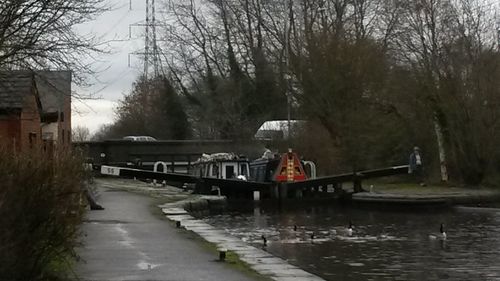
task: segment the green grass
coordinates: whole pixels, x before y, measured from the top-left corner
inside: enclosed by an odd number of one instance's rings
[[[235,269],[252,278],[259,281],[271,281],[272,279],[268,277],[264,276],[260,274],[256,271],[251,268],[248,264],[241,260],[235,252],[231,251],[227,251],[225,260],[224,264],[229,267]],[[217,246],[205,240],[201,237],[195,233],[191,231],[181,230],[178,231],[187,236],[187,238],[193,240],[198,244],[205,250],[213,254],[215,261],[219,262],[218,257],[219,257],[218,250]]]
[[[479,190],[494,190],[496,189],[486,188],[481,186],[477,187],[459,187],[450,185],[440,184],[429,184],[426,186],[421,186],[415,183],[388,183],[372,181],[367,181],[362,183],[365,190],[370,190],[370,185],[373,185],[373,192],[384,193],[391,193],[414,194],[441,194],[463,192],[467,192]]]
[[[73,279],[73,277],[77,277],[73,269],[76,262],[76,258],[67,255],[64,257],[60,257],[57,259],[52,259],[48,265],[47,276],[44,276],[49,280],[53,280],[55,281],[62,280],[60,281]]]

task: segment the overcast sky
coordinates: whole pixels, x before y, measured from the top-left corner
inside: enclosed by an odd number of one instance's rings
[[[98,72],[96,76],[89,79],[93,86],[87,88],[73,87],[79,94],[91,95],[100,99],[79,101],[73,97],[72,127],[83,126],[88,128],[93,133],[102,125],[113,121],[114,116],[113,109],[124,94],[129,93],[133,82],[143,69],[141,58],[130,54],[130,68],[128,62],[130,53],[143,51],[144,43],[142,36],[144,27],[131,26],[132,35],[129,39],[129,26],[145,20],[145,0],[131,0],[132,9],[130,9],[130,0],[106,0],[112,6],[112,10],[103,14],[94,21],[77,27],[77,30],[83,34],[94,34],[100,37],[101,41],[111,41],[108,45],[111,53],[98,56],[94,69]]]

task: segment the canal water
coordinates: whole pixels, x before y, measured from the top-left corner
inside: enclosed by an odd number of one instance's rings
[[[221,228],[248,243],[261,248],[327,280],[500,280],[500,208],[463,208],[429,209],[425,208],[409,209],[381,209],[377,207],[364,208],[343,206],[303,206],[283,209],[276,206],[253,206],[249,207],[233,206],[225,213],[204,218],[208,223]],[[430,234],[439,234],[441,222],[447,235],[446,239],[434,238]],[[354,226],[352,236],[346,230],[350,220]],[[262,236],[266,238],[267,242],[265,247]]]

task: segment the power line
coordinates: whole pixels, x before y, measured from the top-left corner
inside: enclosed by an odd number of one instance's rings
[[[144,26],[145,31],[144,34],[144,49],[142,52],[138,51],[133,52],[129,54],[129,67],[130,65],[130,55],[143,55],[143,64],[144,68],[143,73],[144,78],[146,81],[151,77],[155,78],[160,75],[163,71],[161,65],[160,53],[158,49],[157,39],[156,32],[156,28],[158,25],[156,21],[156,9],[155,0],[146,0],[145,17],[145,24],[133,24],[129,25],[129,37],[131,37],[131,26]],[[130,6],[131,9],[131,3]]]

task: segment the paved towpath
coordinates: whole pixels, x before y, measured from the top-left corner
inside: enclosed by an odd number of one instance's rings
[[[152,199],[146,196],[115,190],[101,188],[99,201],[106,209],[102,211],[89,211],[83,227],[84,235],[84,246],[77,251],[83,260],[76,265],[76,272],[80,280],[97,280],[101,281],[116,280],[184,280],[188,281],[201,280],[252,280],[251,278],[225,264],[216,261],[217,257],[215,253],[211,253],[196,242],[191,240],[183,233],[170,223],[151,214],[150,207]]]

